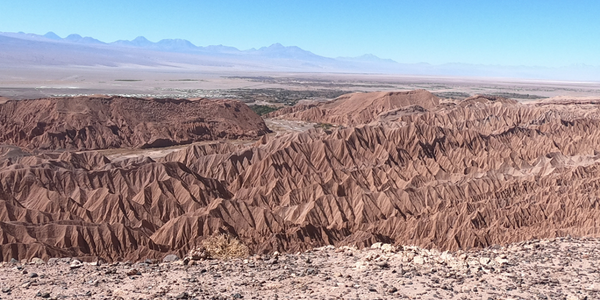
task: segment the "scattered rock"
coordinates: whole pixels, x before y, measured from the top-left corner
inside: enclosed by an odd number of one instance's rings
[[[339,297],[340,293],[348,298],[369,299],[399,298],[404,299],[488,299],[537,299],[546,297],[566,300],[600,299],[600,274],[597,270],[600,260],[596,249],[600,248],[600,239],[576,239],[570,238],[528,242],[542,246],[525,248],[523,244],[488,248],[466,252],[443,252],[415,247],[398,247],[395,253],[387,251],[385,246],[356,250],[344,250],[321,248],[293,255],[289,254],[266,255],[243,259],[201,261],[196,265],[183,266],[177,263],[158,264],[118,262],[95,267],[82,268],[76,272],[65,272],[64,266],[47,265],[36,267],[7,264],[0,267],[1,274],[18,274],[29,269],[28,278],[20,276],[5,276],[1,282],[3,299],[30,299],[46,297],[50,299],[76,298],[117,299],[282,299],[281,295],[287,294],[309,299],[327,299]],[[499,267],[499,260],[512,262]],[[347,256],[346,251],[352,251],[355,255]],[[77,259],[71,264],[82,264]],[[140,271],[146,276],[138,278]],[[407,261],[407,257],[417,258]]]
[[[381,247],[381,249],[383,252],[390,253],[396,252],[396,247],[390,244],[382,244]]]
[[[102,265],[102,261],[100,260],[98,260],[89,264],[92,266],[100,266]]]
[[[83,263],[80,261],[76,259],[72,261],[71,260],[70,267],[71,269],[75,269],[80,268],[83,266]]]
[[[48,292],[39,292],[35,295],[38,297],[45,298],[50,298],[51,294]]]
[[[139,270],[135,269],[132,269],[127,272],[126,273],[127,276],[131,276],[142,275],[142,274]]]
[[[479,263],[482,265],[487,266],[490,262],[491,261],[490,258],[486,257],[482,257],[479,259]]]
[[[423,257],[419,255],[413,258],[413,262],[416,264],[417,264],[421,265],[425,263],[425,261],[424,257]]]
[[[163,262],[174,262],[179,260],[180,259],[177,255],[171,254],[169,255],[168,255],[163,258]]]
[[[189,255],[189,259],[194,260],[203,260],[211,258],[207,250],[202,246],[201,246],[194,249],[190,250]]]

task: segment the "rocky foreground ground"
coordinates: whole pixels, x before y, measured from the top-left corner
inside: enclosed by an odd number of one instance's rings
[[[3,263],[0,271],[1,299],[274,299],[537,299],[600,299],[600,239],[559,238],[550,240],[537,240],[467,252],[441,252],[412,247],[396,247],[378,243],[367,249],[325,247],[302,253],[290,254],[277,254],[224,261],[179,259],[170,255],[163,261],[103,263],[82,263],[73,258],[53,259],[47,262],[35,258],[28,262],[13,262]]]

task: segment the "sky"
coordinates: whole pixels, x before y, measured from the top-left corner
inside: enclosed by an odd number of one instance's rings
[[[173,0],[169,1],[155,0],[54,0],[50,1],[0,0],[0,31],[44,34],[50,30],[62,37],[72,33],[93,37],[106,42],[143,36],[152,41],[168,38],[186,39],[199,46],[223,44],[241,49],[258,48],[278,42],[286,46],[296,46],[327,57],[352,57],[369,54],[403,63],[416,63],[423,62],[432,64],[461,63],[490,65],[559,67],[580,64],[600,67],[600,1],[573,0],[569,1],[458,0],[432,1],[424,0],[372,1],[284,0],[277,1],[229,0]]]

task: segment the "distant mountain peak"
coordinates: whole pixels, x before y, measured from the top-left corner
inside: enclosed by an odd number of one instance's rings
[[[381,58],[373,54],[367,53],[369,54],[365,54],[357,57],[357,58],[372,59],[381,59]]]
[[[91,37],[82,37],[81,35],[77,34],[71,34],[66,37],[67,38],[61,39],[63,40],[71,42],[79,43],[96,44],[104,44],[104,43],[98,40]]]
[[[137,37],[131,41],[135,42],[151,42],[148,39],[143,36],[139,36]]]
[[[49,32],[47,32],[44,36],[44,37],[55,40],[62,40],[62,38],[53,32],[51,31]]]
[[[306,52],[311,52],[296,46],[285,46],[280,43],[274,43],[267,47],[262,47],[258,50],[264,49],[275,50],[300,50]]]
[[[71,34],[69,35],[64,39],[69,40],[79,40],[83,38],[81,35],[77,34]]]
[[[381,58],[373,54],[365,54],[360,56],[354,57],[338,57],[338,59],[349,61],[365,62],[384,63],[396,63],[394,60]]]
[[[194,44],[187,40],[183,39],[163,39],[159,41],[158,44],[171,45],[183,46],[196,47]]]

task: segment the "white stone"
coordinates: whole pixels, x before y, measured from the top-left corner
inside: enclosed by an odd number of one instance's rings
[[[381,245],[381,250],[384,252],[391,253],[396,252],[396,247],[390,244],[385,244]]]
[[[82,264],[78,259],[77,261],[76,259],[71,262],[70,267],[72,269],[79,268],[83,266],[83,262]]]
[[[423,256],[418,255],[413,258],[413,262],[416,264],[421,264],[421,265],[425,263],[425,260]]]
[[[509,261],[508,259],[501,257],[503,256],[499,256],[494,259],[496,263],[496,264],[501,265],[507,264]]]
[[[382,243],[380,242],[376,242],[378,243],[374,243],[371,247],[371,249],[381,249]]]
[[[481,257],[479,260],[480,264],[485,266],[489,264],[491,260],[489,259],[491,258],[485,257]]]

